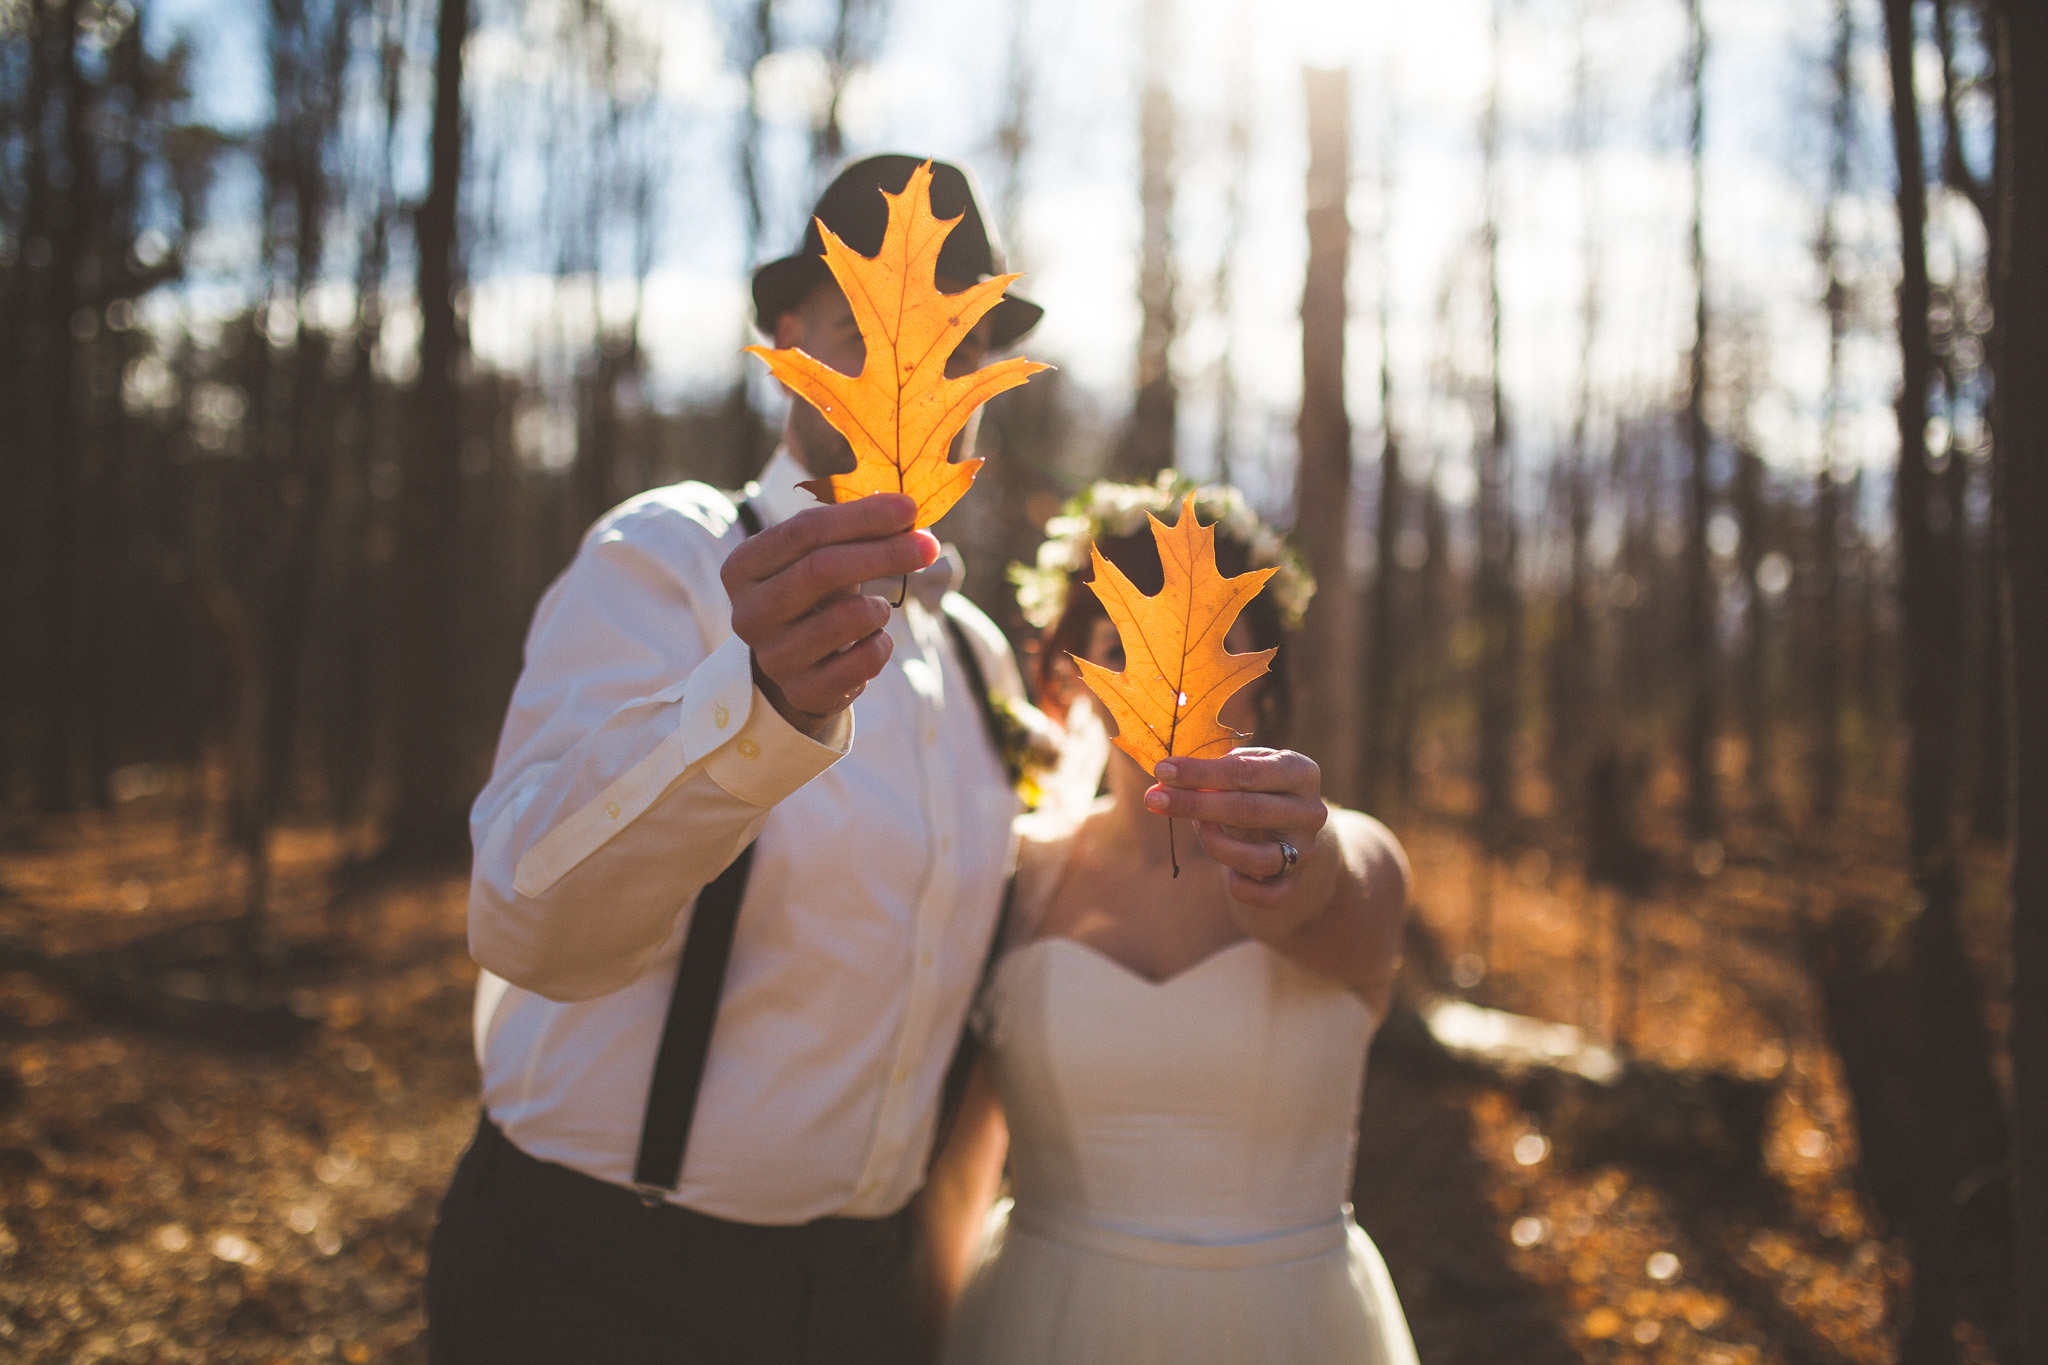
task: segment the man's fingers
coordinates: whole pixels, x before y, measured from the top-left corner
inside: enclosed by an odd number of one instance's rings
[[[831,544],[813,551],[766,580],[744,583],[732,595],[734,632],[758,647],[778,627],[802,617],[830,599],[841,596],[867,582],[903,576],[927,566],[937,554],[936,542],[926,532],[904,532],[873,540]]]
[[[1316,764],[1306,756],[1290,750],[1242,748],[1217,758],[1171,758],[1160,763],[1154,775],[1163,786],[1224,791],[1293,792],[1312,796],[1320,794],[1320,772]]]
[[[835,600],[777,632],[754,648],[754,659],[764,673],[780,682],[797,677],[827,658],[887,627],[890,611],[889,602],[878,597],[858,595]]]
[[[779,682],[785,697],[797,708],[818,715],[828,715],[845,707],[885,666],[893,649],[893,640],[884,632],[876,632],[849,648],[828,657],[790,680]]]
[[[729,593],[745,583],[767,580],[810,554],[829,545],[882,538],[910,530],[916,515],[915,500],[904,494],[877,494],[841,504],[809,508],[743,541],[726,560],[725,576]]]

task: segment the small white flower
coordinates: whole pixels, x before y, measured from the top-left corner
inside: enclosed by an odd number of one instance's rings
[[[1316,587],[1314,581],[1285,538],[1264,523],[1238,489],[1225,485],[1197,486],[1176,471],[1166,469],[1149,485],[1097,481],[1070,499],[1045,525],[1046,539],[1037,550],[1035,565],[1013,564],[1008,575],[1025,619],[1040,630],[1052,625],[1063,611],[1070,577],[1090,566],[1090,547],[1102,536],[1125,537],[1147,526],[1149,516],[1163,518],[1193,491],[1197,517],[1245,547],[1250,567],[1278,569],[1269,582],[1275,604],[1287,628],[1297,628]]]

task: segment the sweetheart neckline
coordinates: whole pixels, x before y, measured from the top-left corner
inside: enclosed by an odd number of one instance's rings
[[[996,965],[995,975],[1000,976],[1008,971],[1012,963],[1030,949],[1049,944],[1068,944],[1086,958],[1093,959],[1107,968],[1112,975],[1126,979],[1149,993],[1160,993],[1197,974],[1241,948],[1260,945],[1259,940],[1249,937],[1232,942],[1212,952],[1170,977],[1155,981],[1093,945],[1066,935],[1050,935],[1033,939],[1007,952]],[[1354,991],[1340,988],[1343,996],[1364,1015],[1370,1027],[1376,1029],[1382,1021],[1376,1010]]]
[[[1030,941],[1013,950],[1008,956],[1013,959],[1029,949],[1048,944],[1067,944],[1108,967],[1116,974],[1154,991],[1166,989],[1197,973],[1240,948],[1258,945],[1258,939],[1247,937],[1224,945],[1169,976],[1155,979],[1095,946],[1084,941],[1067,935],[1047,935]]]

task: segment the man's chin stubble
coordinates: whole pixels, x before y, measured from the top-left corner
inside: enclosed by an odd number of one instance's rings
[[[804,399],[794,398],[793,424],[802,449],[797,454],[810,475],[816,479],[851,472],[857,467],[857,460],[849,441]]]
[[[828,422],[807,400],[793,397],[793,425],[801,449],[793,452],[813,479],[852,472],[858,465],[857,458],[847,438]],[[981,412],[977,410],[951,442],[947,457],[949,462],[957,462],[970,456],[980,423]]]

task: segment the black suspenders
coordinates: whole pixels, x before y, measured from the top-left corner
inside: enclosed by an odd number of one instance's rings
[[[753,851],[751,843],[699,894],[679,959],[676,979],[654,1063],[633,1180],[646,1204],[658,1207],[678,1183],[708,1055],[740,906],[746,889]],[[951,640],[976,697],[995,752],[1002,754],[1002,728],[984,672],[958,619],[942,610]],[[948,1068],[937,1147],[948,1131],[976,1051],[970,1035],[964,1035]],[[982,968],[983,982],[992,966],[1009,911],[1008,889]],[[737,517],[749,538],[763,529],[757,510],[744,500],[737,507]]]

